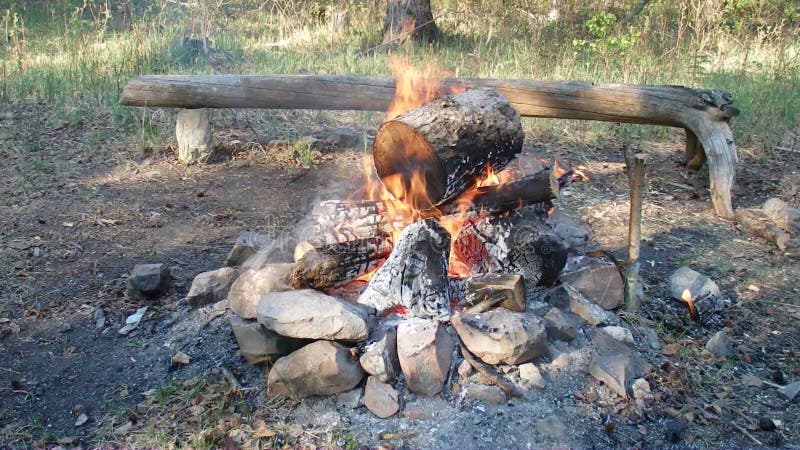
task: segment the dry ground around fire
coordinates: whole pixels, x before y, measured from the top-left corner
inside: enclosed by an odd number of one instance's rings
[[[648,155],[648,183],[644,221],[643,279],[648,300],[641,315],[628,320],[651,325],[671,351],[647,356],[657,369],[649,378],[657,397],[644,412],[634,413],[595,382],[584,385],[556,383],[538,397],[486,411],[471,405],[430,404],[443,415],[433,422],[398,419],[379,421],[364,411],[339,414],[333,402],[290,404],[265,399],[262,368],[247,367],[240,358],[224,317],[212,308],[190,310],[180,302],[195,274],[220,266],[239,231],[251,229],[275,236],[292,228],[315,199],[340,197],[360,181],[361,150],[339,150],[302,157],[296,147],[268,147],[267,141],[347,126],[369,134],[380,119],[379,114],[239,112],[236,128],[228,111],[216,114],[218,150],[215,163],[187,168],[178,164],[168,145],[149,152],[131,151],[133,137],[111,131],[103,142],[87,146],[85,136],[109,125],[103,116],[75,125],[39,121],[48,116],[46,105],[8,108],[0,125],[5,140],[36,139],[42,146],[37,158],[17,158],[7,153],[1,171],[3,199],[1,267],[3,271],[0,352],[0,443],[12,447],[41,447],[61,444],[159,446],[206,448],[240,442],[277,446],[305,443],[354,447],[360,444],[463,447],[547,445],[553,438],[531,433],[531,428],[553,414],[575,424],[569,439],[579,447],[662,446],[665,420],[674,416],[689,425],[685,443],[696,447],[790,445],[800,440],[798,403],[788,403],[769,386],[754,387],[751,377],[800,379],[797,354],[800,274],[797,256],[783,254],[713,215],[704,174],[690,174],[679,163],[683,145],[678,133],[662,141],[643,141],[613,135],[590,141],[565,134],[561,139],[542,139],[529,133],[526,151],[548,159],[558,156],[584,171],[591,181],[573,185],[558,202],[558,208],[590,228],[598,244],[622,259],[626,232],[627,187],[622,158],[622,145],[635,145]],[[671,272],[685,264],[713,277],[735,304],[726,315],[735,348],[730,359],[718,362],[700,353],[707,337],[690,321],[681,305],[668,298],[665,282]],[[122,337],[115,332],[140,304],[124,298],[124,282],[134,263],[162,262],[170,266],[177,283],[162,305],[151,305],[144,326],[132,336]],[[748,207],[780,193],[779,178],[796,160],[763,162],[744,153],[736,203]],[[260,121],[277,121],[290,131],[267,136],[254,134]],[[178,349],[192,356],[189,366],[173,369],[169,359]],[[775,432],[756,431],[761,416],[780,421]],[[107,325],[97,330],[94,311],[99,308],[107,315]],[[75,426],[79,413],[87,413],[88,423]]]

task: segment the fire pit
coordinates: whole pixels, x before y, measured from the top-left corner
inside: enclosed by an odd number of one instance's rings
[[[362,188],[350,198],[320,201],[294,235],[294,264],[268,264],[264,256],[271,246],[268,240],[245,232],[232,250],[229,265],[242,267],[227,296],[232,313],[231,323],[243,356],[254,364],[273,359],[267,378],[268,395],[300,397],[337,394],[356,388],[368,374],[364,403],[378,418],[395,415],[408,395],[429,396],[454,393],[454,374],[475,369],[491,386],[472,384],[462,393],[484,401],[524,395],[530,389],[542,388],[544,381],[535,363],[542,358],[553,358],[564,343],[574,340],[592,348],[595,355],[583,368],[624,398],[632,394],[633,383],[650,369],[630,347],[630,333],[610,310],[620,307],[623,297],[623,279],[614,263],[579,254],[551,218],[553,202],[563,188],[583,175],[536,158],[518,159],[524,137],[519,116],[507,100],[493,90],[456,88],[447,96],[435,98],[437,89],[401,91],[407,83],[396,83],[400,90],[385,123],[376,132],[372,153],[363,160],[364,178]]]

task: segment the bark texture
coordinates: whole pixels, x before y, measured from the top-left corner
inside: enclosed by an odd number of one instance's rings
[[[442,36],[434,20],[429,0],[387,0],[387,10],[382,32],[382,44],[401,43],[410,39],[421,42],[435,42]]]

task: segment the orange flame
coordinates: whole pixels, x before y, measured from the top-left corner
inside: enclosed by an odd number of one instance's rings
[[[685,289],[681,295],[681,300],[688,305],[691,317],[695,320],[698,320],[699,316],[697,311],[694,305],[692,295],[689,289]]]
[[[462,84],[444,86],[443,77],[450,75],[431,65],[427,65],[422,69],[418,69],[403,59],[392,57],[389,61],[390,71],[396,77],[395,96],[388,108],[386,120],[390,120],[402,113],[422,105],[436,98],[446,95],[464,92],[467,88]]]

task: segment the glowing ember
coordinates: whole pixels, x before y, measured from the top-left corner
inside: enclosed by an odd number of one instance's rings
[[[693,300],[692,295],[689,289],[685,289],[682,293],[681,297],[682,301],[687,304],[690,312],[691,317],[695,320],[699,320],[699,316],[695,307]]]

